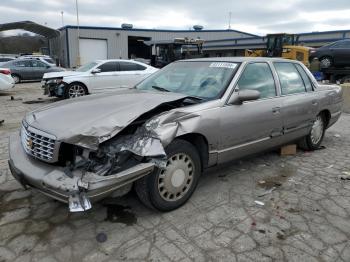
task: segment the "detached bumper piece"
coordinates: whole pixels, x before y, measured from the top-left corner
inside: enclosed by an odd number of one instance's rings
[[[32,187],[53,198],[69,204],[69,210],[72,212],[78,212],[87,210],[91,208],[91,202],[102,199],[110,194],[114,191],[135,181],[142,177],[151,173],[155,167],[155,163],[140,163],[120,172],[106,176],[100,176],[94,173],[88,172],[84,172],[81,170],[74,170],[71,177],[67,176],[63,167],[51,165],[35,159],[27,154],[21,145],[19,134],[15,134],[10,137],[10,155],[9,166],[14,178],[22,184],[24,188]]]

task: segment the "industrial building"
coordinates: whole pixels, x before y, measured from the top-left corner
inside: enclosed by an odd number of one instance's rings
[[[68,25],[56,30],[30,21],[20,21],[22,22],[9,23],[0,25],[0,31],[15,29],[22,29],[46,36],[48,40],[48,45],[49,53],[53,58],[57,59],[62,66],[67,67],[75,67],[79,64],[83,64],[94,59],[108,59],[119,58],[126,59],[135,57],[149,59],[151,50],[143,41],[150,41],[173,40],[176,38],[204,39],[203,51],[206,56],[243,56],[246,49],[255,49],[264,47],[266,44],[266,37],[231,29],[223,30],[205,30],[200,26],[194,26],[192,30],[171,30],[149,29],[138,29],[129,24],[123,24],[121,28],[109,27],[74,26]],[[314,47],[318,47],[328,43],[346,38],[350,38],[350,30],[341,30],[337,31],[329,31],[302,33],[296,34],[297,42],[302,45]]]
[[[78,26],[66,26],[59,29],[60,33],[59,39],[54,37],[49,41],[52,55],[59,57],[62,64],[67,67],[75,67],[78,62],[78,51],[80,54],[80,64],[96,59],[105,59],[120,58],[127,59],[133,57],[146,58],[150,58],[150,48],[142,42],[152,40],[172,40],[176,38],[180,38],[201,39],[205,40],[203,48],[203,52],[209,56],[237,56],[244,55],[244,49],[262,48],[266,43],[267,38],[245,32],[234,30],[170,30],[148,29],[135,29],[130,26],[125,28],[97,27],[80,26],[78,31]],[[318,47],[327,43],[350,37],[350,29],[343,31],[333,31],[302,33],[297,34],[297,41],[307,46]]]

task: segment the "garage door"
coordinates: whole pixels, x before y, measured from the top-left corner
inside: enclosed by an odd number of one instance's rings
[[[80,39],[79,41],[80,55],[80,62],[82,65],[97,59],[107,59],[107,40],[87,39]]]

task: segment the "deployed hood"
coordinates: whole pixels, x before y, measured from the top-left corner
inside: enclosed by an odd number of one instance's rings
[[[98,145],[114,136],[138,117],[164,103],[185,99],[185,95],[166,92],[154,92],[142,91],[135,89],[121,89],[116,91],[99,95],[90,95],[76,99],[66,100],[52,104],[34,111],[27,115],[25,120],[30,126],[56,136],[57,140],[93,149],[97,149]]]
[[[59,72],[54,72],[46,73],[43,75],[43,79],[57,78],[62,77],[77,75],[84,73],[85,72],[69,71],[61,71]]]

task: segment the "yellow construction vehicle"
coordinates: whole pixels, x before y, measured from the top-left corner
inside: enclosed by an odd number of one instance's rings
[[[295,60],[301,61],[303,63],[307,66],[309,66],[309,52],[311,48],[304,46],[296,44],[296,37],[292,34],[281,33],[279,34],[270,34],[266,35],[267,41],[266,49],[252,50],[245,50],[245,56],[254,57],[278,57]]]

